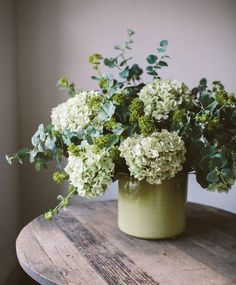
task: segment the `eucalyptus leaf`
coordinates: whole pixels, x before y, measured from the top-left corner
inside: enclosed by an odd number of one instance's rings
[[[218,153],[214,155],[210,163],[212,169],[216,167],[219,168],[223,168],[227,163],[227,159],[226,159],[224,154],[220,153]]]
[[[105,58],[104,60],[104,64],[109,67],[112,68],[114,68],[117,64],[117,58],[109,58],[111,59]]]
[[[35,160],[36,155],[37,157],[38,151],[34,149],[30,151],[30,160],[29,158],[30,163],[33,163]]]
[[[109,147],[113,146],[114,145],[119,142],[119,136],[115,134],[113,134],[109,136]]]
[[[55,136],[52,140],[49,136],[48,136],[45,141],[45,149],[48,150],[54,150],[56,146],[55,144],[56,140]]]
[[[12,161],[13,157],[8,156],[10,155],[5,155],[5,158],[10,165],[12,164]]]
[[[115,111],[115,107],[113,103],[111,102],[106,102],[101,108],[98,113],[98,118],[103,121],[104,121],[108,118],[109,118],[113,115]]]
[[[212,170],[211,172],[207,174],[207,180],[211,183],[215,183],[219,182],[219,178],[217,174],[216,170]]]
[[[157,48],[158,52],[160,53],[164,53],[165,52],[168,45],[168,41],[166,40],[162,40],[160,43],[160,48]]]
[[[163,61],[159,61],[158,64],[158,65],[163,67],[164,66],[168,66],[167,62]]]
[[[207,107],[215,102],[213,97],[211,96],[213,95],[208,92],[204,92],[206,93],[203,93],[200,95],[199,100],[204,108],[208,108]]]
[[[156,63],[156,62],[158,58],[156,55],[151,55],[153,54],[149,55],[148,55],[146,59],[149,64],[153,64]]]
[[[115,128],[113,129],[112,130],[113,133],[117,135],[122,135],[120,134],[124,133],[122,132],[128,128],[124,126],[120,123],[117,123]]]
[[[64,144],[68,146],[72,143],[70,137],[64,134],[62,134],[62,140]]]
[[[127,66],[123,71],[119,73],[120,77],[126,79],[129,75],[129,69]]]
[[[168,41],[166,40],[162,40],[160,43],[161,48],[162,47],[166,47],[168,45]]]
[[[228,168],[225,168],[221,170],[221,172],[224,178],[228,181],[229,179],[229,182],[232,178],[234,181],[234,174],[232,170]]]

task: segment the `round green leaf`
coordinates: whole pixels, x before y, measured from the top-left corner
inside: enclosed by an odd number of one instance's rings
[[[217,183],[219,180],[219,178],[217,174],[216,170],[212,170],[209,174],[208,172],[207,179],[210,183]]]
[[[166,47],[168,45],[168,41],[166,40],[162,40],[160,43],[161,48],[162,47]]]
[[[224,178],[228,181],[234,181],[234,175],[232,170],[228,168],[225,168],[221,170],[221,172]]]
[[[227,163],[227,159],[226,161],[224,154],[218,153],[214,155],[211,161],[209,166],[210,170],[212,170],[216,168],[216,167],[220,169],[224,167]]]
[[[159,60],[158,65],[162,67],[164,66],[168,66],[168,64],[164,61],[160,61]]]
[[[119,73],[120,77],[125,79],[126,78],[129,76],[129,70],[130,69],[126,68],[121,72]]]
[[[156,55],[149,55],[149,57],[148,55],[146,59],[149,64],[153,64],[156,63],[156,62],[158,58]]]

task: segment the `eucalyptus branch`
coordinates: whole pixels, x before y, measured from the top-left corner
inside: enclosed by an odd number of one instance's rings
[[[44,214],[44,218],[49,221],[50,221],[54,218],[53,217],[57,215],[61,209],[67,208],[69,204],[69,202],[73,196],[77,195],[78,193],[76,188],[72,186],[69,186],[68,189],[68,195],[66,197],[62,197],[61,195],[58,196],[58,200],[60,200],[60,203],[53,209],[51,209]]]

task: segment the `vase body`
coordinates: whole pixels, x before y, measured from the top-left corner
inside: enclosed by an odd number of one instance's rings
[[[162,184],[158,185],[149,184],[148,182],[135,180],[127,175],[124,175],[119,178],[118,214],[118,225],[121,231],[132,236],[148,239],[159,239],[173,237],[179,235],[184,231],[186,223],[186,209],[187,187],[187,175],[180,175],[169,180],[165,180]]]

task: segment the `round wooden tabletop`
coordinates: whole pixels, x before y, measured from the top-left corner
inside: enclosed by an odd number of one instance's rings
[[[71,207],[61,213],[51,222],[47,222],[41,217],[36,218],[23,229],[17,239],[16,245],[18,260],[25,271],[40,284],[71,284],[98,285],[111,284],[116,285],[120,284],[129,285],[138,284],[183,285],[231,285],[236,284],[236,215],[205,206],[189,203],[188,208],[187,231],[182,235],[173,239],[151,241],[139,239],[125,235],[117,228],[117,202],[112,201],[93,202]]]

